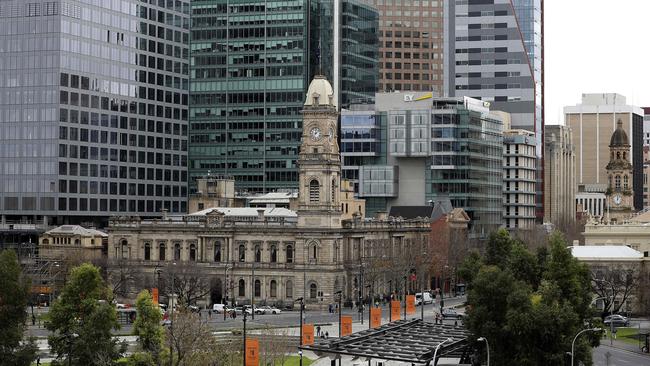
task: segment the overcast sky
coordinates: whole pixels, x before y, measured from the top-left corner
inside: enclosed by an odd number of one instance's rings
[[[648,20],[650,13],[650,0],[545,0],[545,68],[546,124],[563,124],[562,107],[568,105],[574,105],[580,102],[582,93],[616,92],[625,96],[628,103],[641,107],[650,105],[650,24]]]

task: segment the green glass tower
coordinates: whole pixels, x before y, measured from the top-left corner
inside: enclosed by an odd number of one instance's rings
[[[339,106],[351,98],[373,98],[376,86],[377,58],[378,43],[376,38],[377,12],[370,6],[346,1],[321,1],[200,0],[191,2],[190,74],[190,190],[194,185],[194,178],[210,174],[234,176],[237,190],[252,192],[265,192],[297,187],[298,173],[296,162],[298,156],[302,125],[301,110],[309,80],[316,74],[324,74],[332,81],[340,99]],[[356,38],[358,42],[344,41],[344,36]],[[345,24],[354,24],[354,30],[348,30]]]

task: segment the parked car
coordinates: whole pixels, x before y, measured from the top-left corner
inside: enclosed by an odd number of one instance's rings
[[[252,311],[250,307],[251,306],[245,307],[237,306],[239,307],[235,307],[235,309],[234,309],[237,314],[243,314],[244,310],[245,311],[247,315],[252,315]]]
[[[281,310],[275,307],[267,306],[263,306],[255,309],[255,313],[258,314],[280,314],[281,312]]]
[[[603,323],[609,327],[610,323],[617,327],[625,327],[629,326],[629,320],[628,318],[618,314],[608,315],[604,320]]]
[[[194,305],[189,305],[188,308],[191,312],[196,313],[200,312],[200,308],[198,306]]]
[[[424,304],[426,305],[430,304],[435,303],[435,300],[429,292],[424,292]],[[422,293],[416,293],[416,306],[420,306],[422,304],[422,300],[423,296]]]
[[[224,310],[227,306],[224,304],[213,304],[213,308],[212,309],[215,313],[219,314],[223,313]]]
[[[445,318],[458,319],[462,319],[463,317],[463,315],[462,314],[458,314],[454,309],[449,308],[445,308],[442,312],[442,317]]]

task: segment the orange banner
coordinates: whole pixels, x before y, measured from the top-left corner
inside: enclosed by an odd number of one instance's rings
[[[371,327],[374,328],[381,326],[381,308],[372,308],[370,309],[371,323]]]
[[[314,342],[314,325],[312,324],[304,324],[303,326],[303,330],[302,345],[312,345]]]
[[[346,336],[352,334],[352,316],[341,316],[341,336]]]
[[[259,366],[259,343],[257,339],[246,339],[246,361],[245,366]]]
[[[406,298],[406,312],[408,315],[412,315],[416,313],[415,300],[415,295],[407,295]]]
[[[398,300],[392,300],[391,303],[391,321],[393,321],[400,320],[401,304],[402,303]]]
[[[158,288],[152,288],[152,300],[155,306],[159,304],[159,293]]]

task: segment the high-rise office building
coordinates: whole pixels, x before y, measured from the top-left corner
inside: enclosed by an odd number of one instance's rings
[[[392,91],[432,91],[438,96],[443,95],[443,0],[370,0],[377,8],[380,14],[379,27],[380,48],[379,53],[380,59],[379,90],[387,92]]]
[[[576,151],[575,182],[579,191],[605,192],[608,185],[606,167],[610,159],[609,145],[611,136],[617,127],[617,122],[619,118],[623,123],[622,127],[629,138],[630,146],[630,161],[633,165],[632,182],[632,187],[643,187],[643,121],[644,113],[642,108],[628,104],[624,96],[614,93],[604,93],[600,94],[583,94],[580,104],[564,107],[565,123],[573,130],[573,142]],[[643,206],[643,189],[634,189],[634,207],[640,210]]]
[[[470,234],[475,237],[482,237],[502,226],[503,212],[503,175],[502,171],[503,153],[502,116],[493,113],[480,101],[469,98],[432,98],[430,93],[378,93],[373,111],[368,108],[342,112],[342,175],[354,182],[358,196],[366,200],[366,213],[371,215],[378,211],[386,211],[392,206],[420,206],[433,204],[440,201],[449,201],[453,207],[461,208],[471,217]]]
[[[503,141],[503,183],[504,224],[508,230],[532,230],[535,224],[536,190],[536,141],[534,132],[525,130],[505,130]]]
[[[445,24],[444,57],[445,61],[444,88],[448,96],[467,96],[480,99],[491,103],[490,109],[505,111],[511,114],[512,128],[529,130],[535,133],[538,160],[537,195],[537,217],[541,218],[543,210],[542,189],[542,169],[544,112],[543,73],[543,0],[496,0],[492,1],[465,1],[445,2]]]
[[[297,159],[301,136],[303,103],[307,85],[313,75],[322,74],[332,81],[335,92],[335,106],[346,105],[351,101],[367,99],[372,101],[376,89],[377,51],[377,14],[374,8],[356,1],[315,1],[297,0],[273,3],[259,0],[235,2],[219,1],[192,1],[190,141],[190,180],[209,174],[226,174],[236,179],[236,189],[252,192],[266,192],[284,188],[296,188],[298,183]]]
[[[576,218],[576,177],[574,173],[576,166],[576,153],[573,140],[576,134],[570,127],[559,125],[546,125],[545,129],[544,146],[545,151],[544,168],[544,205],[545,209],[544,216],[544,222],[551,223],[564,230],[572,227]]]
[[[91,0],[34,2],[8,0],[0,5],[0,155],[0,209],[3,221],[29,218],[48,219],[52,222],[99,221],[109,215],[158,215],[164,208],[173,213],[186,211],[187,120],[188,86],[189,4],[188,0],[147,2],[134,0],[104,1]]]

